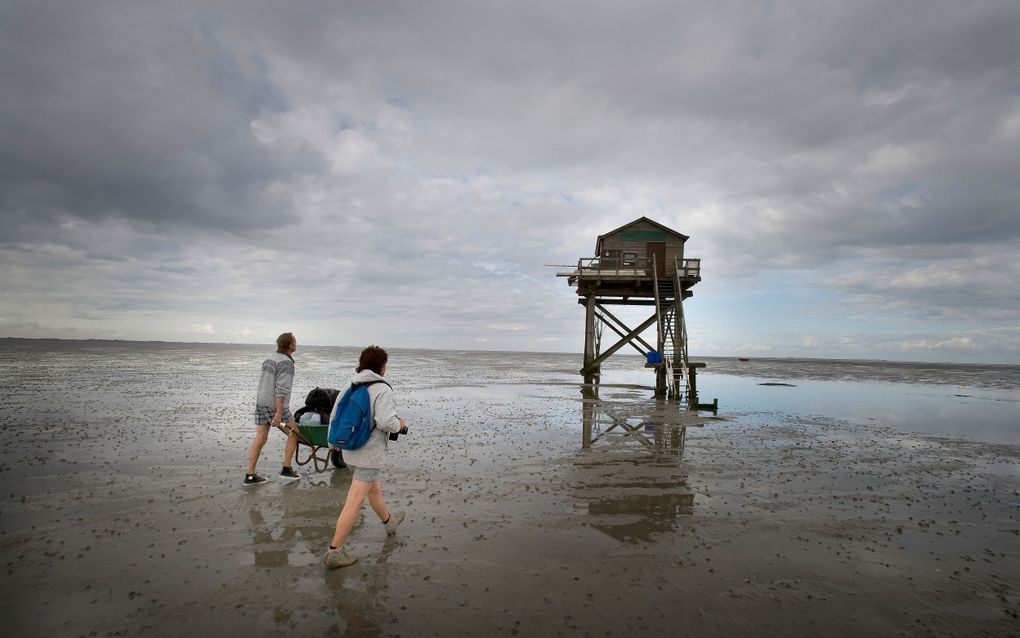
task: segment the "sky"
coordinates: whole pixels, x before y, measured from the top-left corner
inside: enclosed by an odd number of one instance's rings
[[[692,355],[1020,363],[1020,4],[1014,1],[530,2],[76,2],[0,0],[0,336],[266,343],[291,330],[303,344],[580,352],[585,312],[557,268],[593,256],[596,237],[644,215],[689,237],[684,254],[702,259],[702,280],[685,306]]]

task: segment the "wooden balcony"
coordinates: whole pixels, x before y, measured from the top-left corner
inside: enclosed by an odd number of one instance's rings
[[[579,295],[597,294],[601,295],[631,297],[647,297],[654,296],[654,279],[657,273],[660,291],[671,297],[675,287],[673,276],[675,269],[685,297],[692,296],[688,289],[701,280],[699,258],[686,259],[677,264],[679,269],[670,263],[653,265],[653,258],[637,258],[632,260],[592,258],[579,258],[576,270],[565,272],[558,272],[556,276],[567,278],[569,286],[577,286]]]

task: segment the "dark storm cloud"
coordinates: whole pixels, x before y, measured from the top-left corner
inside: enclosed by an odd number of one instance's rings
[[[509,181],[550,182],[571,193],[616,182],[636,213],[645,204],[633,196],[636,183],[658,192],[658,199],[687,230],[685,208],[717,201],[728,224],[701,238],[756,254],[758,264],[773,261],[766,249],[806,264],[853,256],[857,248],[996,242],[1020,234],[1014,171],[1018,132],[1003,131],[1017,114],[1017,79],[1020,75],[1020,5],[1004,2],[971,4],[918,2],[809,5],[801,3],[746,3],[728,9],[671,3],[557,5],[556,9],[515,5],[512,10],[449,2],[441,12],[432,5],[372,6],[340,19],[325,17],[314,24],[277,15],[286,27],[259,29],[262,47],[323,78],[347,98],[363,90],[399,105],[415,120],[403,158],[437,172],[496,174]],[[579,199],[597,213],[598,203],[584,198]],[[695,185],[695,193],[686,197],[681,188]]]
[[[7,88],[0,104],[0,204],[5,224],[23,234],[42,231],[64,216],[92,220],[113,217],[164,225],[247,229],[279,226],[295,220],[289,194],[276,187],[323,168],[317,154],[308,147],[266,144],[257,139],[250,124],[264,111],[285,108],[285,100],[267,80],[263,61],[240,42],[223,42],[218,29],[222,15],[152,3],[23,3],[7,4],[0,15],[0,83]]]

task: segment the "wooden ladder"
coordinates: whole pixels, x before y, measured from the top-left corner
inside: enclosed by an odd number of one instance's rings
[[[693,398],[690,385],[690,377],[688,373],[688,343],[686,326],[683,308],[683,289],[680,277],[681,265],[678,258],[674,257],[674,264],[673,283],[675,292],[673,300],[673,311],[676,317],[674,324],[679,328],[672,331],[674,346],[674,351],[676,355],[676,367],[679,368],[679,373],[675,381],[675,392],[679,393],[679,381],[681,377],[685,378],[685,393],[689,403]]]
[[[676,267],[672,280],[660,284],[656,266],[653,262],[654,290],[659,339],[658,348],[662,356],[668,382],[667,397],[681,401],[684,395],[680,390],[680,380],[686,378],[687,363],[686,330],[683,318],[681,281]],[[686,396],[690,397],[690,389],[688,380]],[[675,258],[675,267],[679,265]]]

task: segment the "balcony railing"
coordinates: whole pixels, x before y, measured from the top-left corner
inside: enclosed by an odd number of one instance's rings
[[[614,257],[579,258],[576,275],[584,277],[590,276],[602,278],[611,277],[620,277],[627,278],[652,276],[654,258],[644,257],[629,259]],[[686,280],[700,280],[700,258],[683,259],[679,273],[680,278]],[[665,272],[659,273],[660,278],[670,278],[672,268],[659,268]]]

